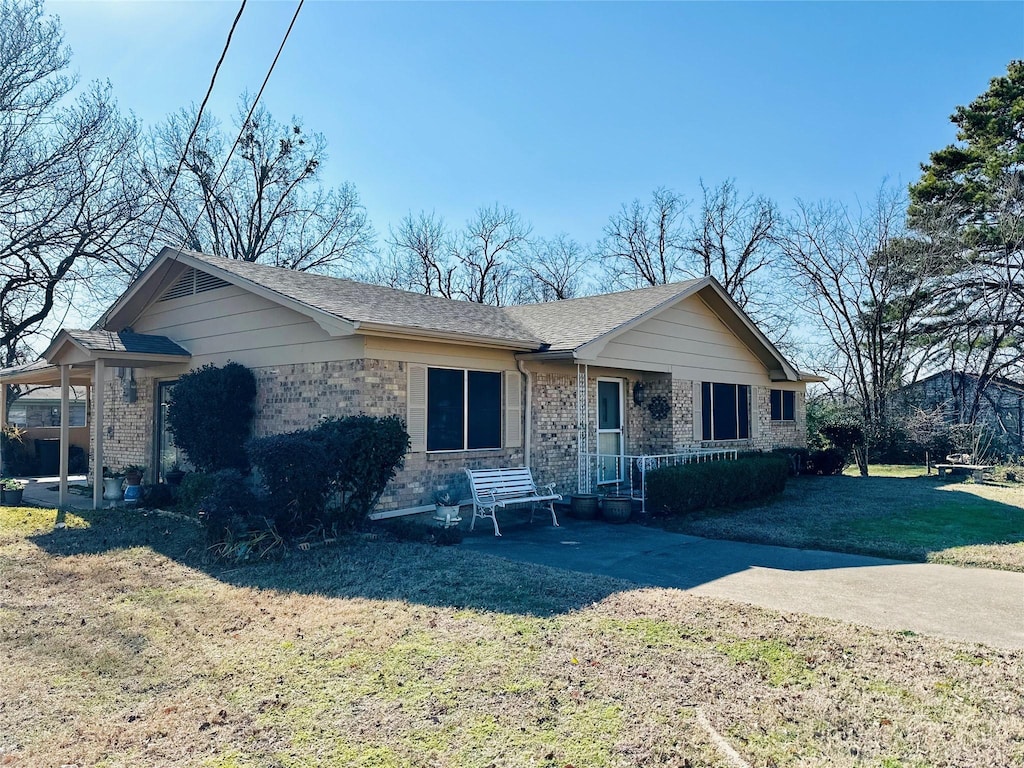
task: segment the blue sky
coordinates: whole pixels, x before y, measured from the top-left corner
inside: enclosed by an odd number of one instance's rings
[[[1024,2],[802,3],[489,3],[317,2],[307,2],[264,98],[279,120],[297,115],[329,140],[325,182],[353,181],[379,233],[409,210],[434,210],[458,227],[479,205],[499,202],[517,209],[541,236],[564,231],[583,242],[593,242],[618,205],[667,185],[693,198],[701,178],[711,184],[734,177],[740,189],[770,196],[786,209],[794,199],[836,199],[852,205],[871,198],[885,179],[903,185],[917,179],[919,163],[956,137],[948,115],[980,94],[1013,58],[1024,58]],[[110,79],[121,105],[152,125],[177,108],[201,100],[238,4],[233,2],[137,2],[49,2],[47,8],[61,17],[80,77]],[[240,92],[257,90],[294,9],[294,3],[265,2],[248,5],[211,101],[212,112],[228,119]]]

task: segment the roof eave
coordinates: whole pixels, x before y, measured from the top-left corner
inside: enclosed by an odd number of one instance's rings
[[[544,344],[536,339],[501,339],[486,335],[450,332],[432,329],[426,329],[403,325],[358,321],[352,324],[354,332],[367,335],[420,340],[425,339],[429,340],[500,348],[523,352],[539,349]]]

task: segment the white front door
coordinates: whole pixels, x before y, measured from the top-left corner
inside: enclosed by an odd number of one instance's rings
[[[623,451],[623,382],[619,379],[597,379],[597,427],[598,467],[598,484],[609,483],[617,483],[622,481]]]

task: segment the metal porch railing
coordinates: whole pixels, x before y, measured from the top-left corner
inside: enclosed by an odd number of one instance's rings
[[[642,501],[642,511],[646,513],[646,477],[648,472],[666,466],[712,461],[737,459],[738,449],[696,449],[678,453],[650,455],[616,455],[589,453],[580,454],[579,493],[609,492]]]

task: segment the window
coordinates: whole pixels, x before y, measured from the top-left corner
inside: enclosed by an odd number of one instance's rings
[[[771,415],[770,417],[772,421],[795,421],[795,392],[791,391],[772,389],[770,392],[770,403]]]
[[[501,373],[439,368],[427,368],[426,449],[430,451],[492,449],[501,447]]]
[[[8,412],[8,422],[15,426],[26,428],[44,428],[60,426],[60,406],[36,402],[25,402],[11,405]],[[73,402],[69,404],[70,418],[69,427],[82,427],[86,425],[86,403]]]
[[[749,438],[749,385],[744,385],[702,382],[702,440],[732,440]]]

